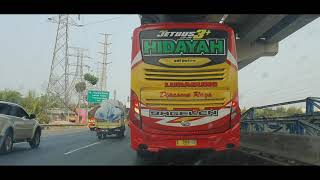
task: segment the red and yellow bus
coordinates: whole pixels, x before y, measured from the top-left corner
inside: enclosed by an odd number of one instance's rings
[[[228,149],[235,149],[239,147],[240,139],[240,111],[238,99],[238,79],[237,56],[235,44],[235,37],[233,29],[224,24],[214,23],[159,23],[142,25],[134,30],[132,42],[131,81],[131,102],[129,116],[129,124],[131,131],[131,148],[137,151],[139,156],[147,152],[158,152],[164,150],[175,150],[188,149],[222,151]]]

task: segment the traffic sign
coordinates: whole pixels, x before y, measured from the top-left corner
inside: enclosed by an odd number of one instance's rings
[[[99,103],[103,101],[104,100],[110,99],[109,98],[109,92],[107,91],[101,91],[93,90],[89,90],[88,93],[87,100],[88,98],[88,103]]]

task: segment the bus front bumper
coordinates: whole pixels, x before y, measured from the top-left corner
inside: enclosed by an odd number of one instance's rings
[[[221,151],[229,149],[238,149],[240,145],[240,123],[237,124],[232,128],[223,133],[204,135],[177,136],[173,135],[165,135],[153,134],[145,132],[138,128],[133,124],[130,121],[129,124],[131,131],[131,148],[135,150],[144,150],[152,152],[158,152],[164,150],[199,150],[203,149],[206,150]],[[189,140],[196,141],[196,144],[190,145],[185,146],[176,144],[182,140]]]

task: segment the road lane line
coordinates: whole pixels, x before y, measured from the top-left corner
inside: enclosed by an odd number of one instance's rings
[[[95,142],[97,143],[90,144],[86,146],[76,149],[73,150],[68,152],[64,153],[64,155],[67,155],[82,149],[84,149],[97,144],[100,144],[102,142]]]
[[[19,142],[17,143],[13,143],[15,144],[19,144],[26,143],[28,142]]]
[[[202,162],[202,160],[199,160],[193,164],[196,166],[199,166]]]

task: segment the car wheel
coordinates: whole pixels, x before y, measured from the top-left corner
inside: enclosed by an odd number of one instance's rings
[[[103,135],[99,133],[100,134],[97,134],[99,140],[103,139]]]
[[[3,153],[8,153],[12,151],[13,145],[13,135],[11,131],[7,131],[5,136],[4,137],[3,143],[1,147],[0,148],[0,152]]]
[[[39,130],[36,130],[36,131],[33,138],[29,143],[29,145],[30,145],[32,149],[37,148],[38,148],[40,143],[41,135]]]
[[[123,138],[124,136],[124,131],[120,131],[117,135],[119,136],[117,137]]]

